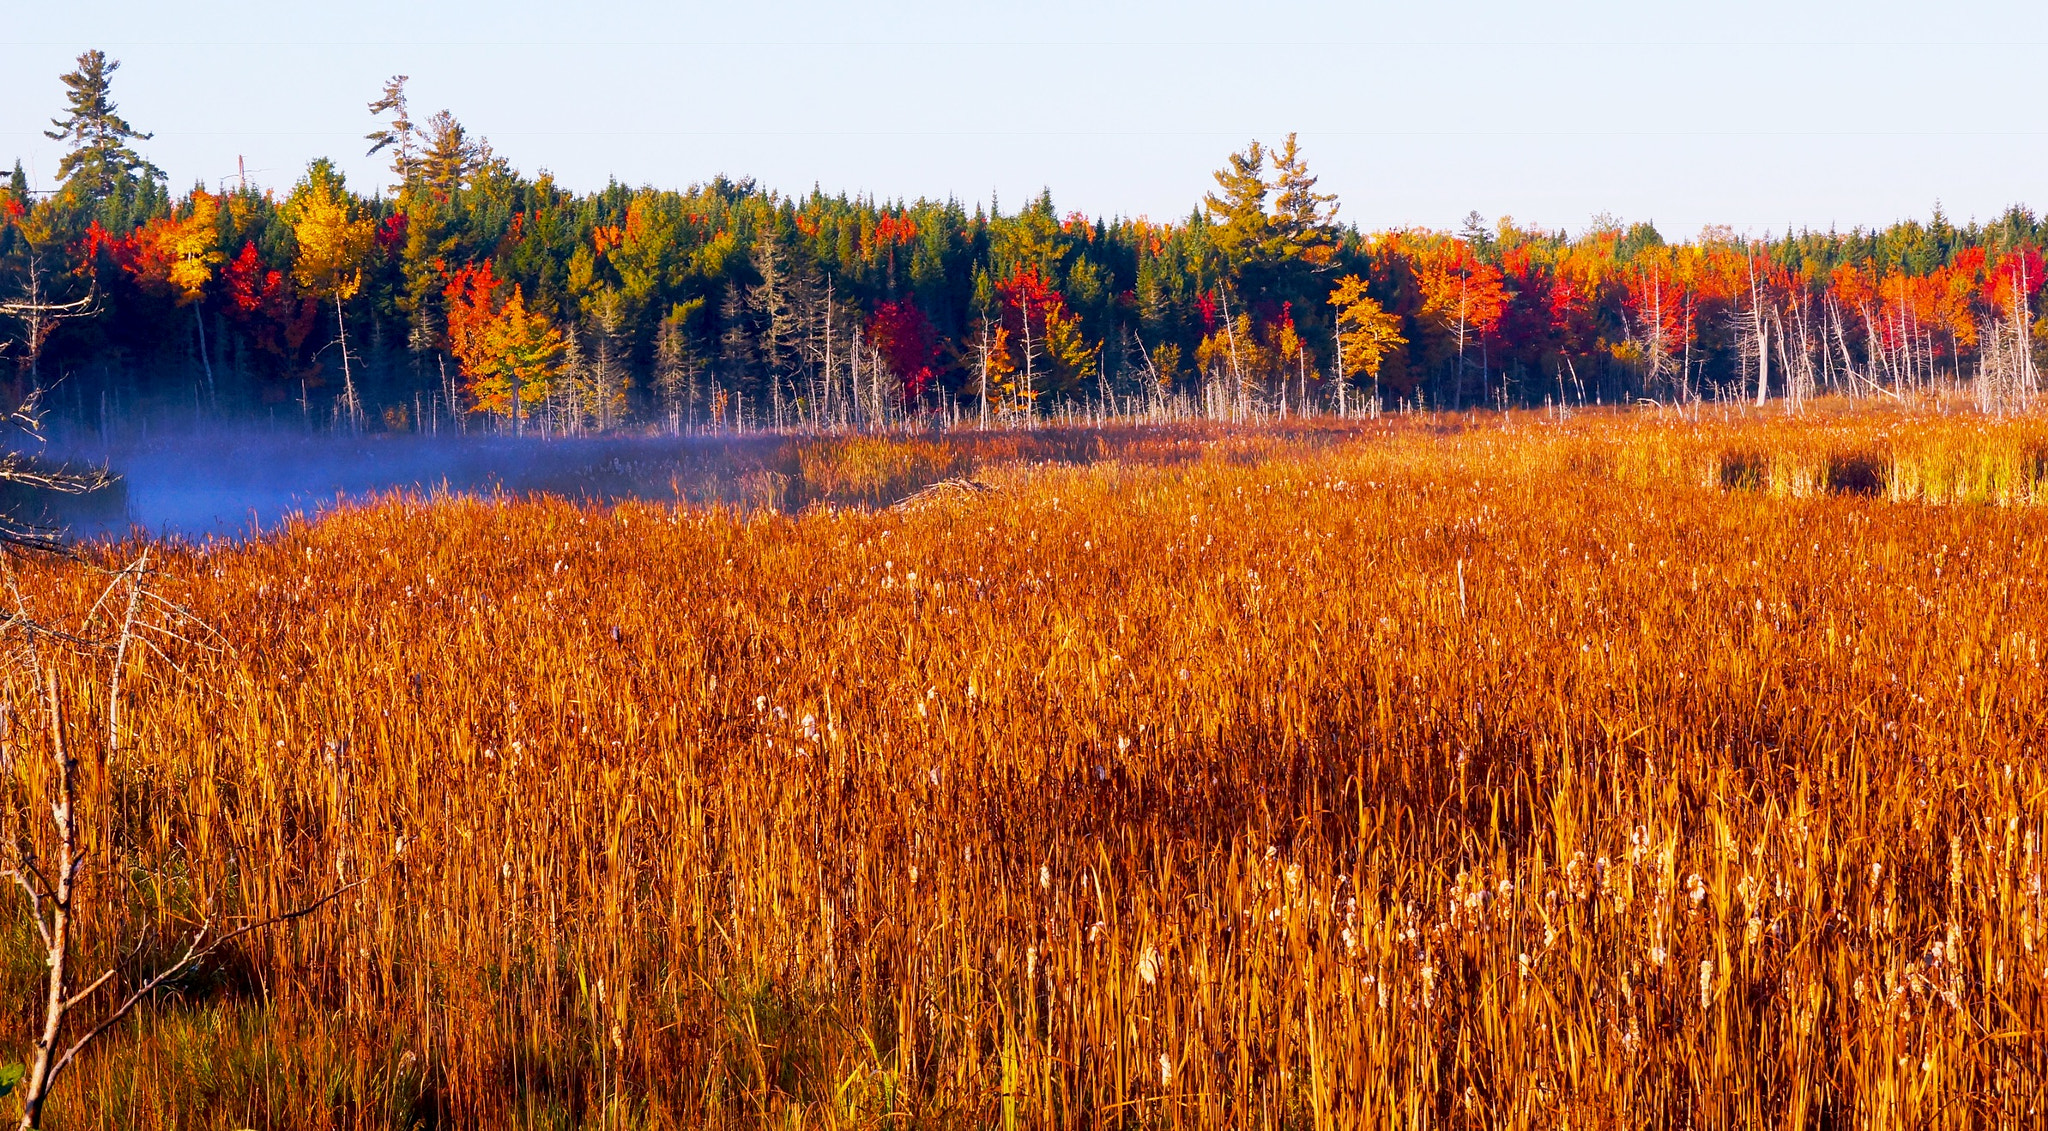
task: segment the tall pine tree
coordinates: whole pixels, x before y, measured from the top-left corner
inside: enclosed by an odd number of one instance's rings
[[[124,183],[140,177],[159,181],[166,175],[129,146],[130,140],[147,140],[154,135],[137,131],[121,116],[110,95],[112,73],[121,66],[118,60],[109,60],[102,50],[90,50],[77,57],[78,68],[61,79],[67,89],[68,114],[51,122],[57,129],[44,132],[48,139],[70,142],[70,151],[60,160],[58,176],[96,202],[114,194]]]
[[[1204,199],[1204,207],[1214,228],[1212,239],[1233,269],[1260,254],[1271,233],[1271,221],[1265,209],[1270,187],[1265,179],[1266,149],[1254,139],[1244,151],[1230,155],[1228,165],[1213,175],[1221,191],[1207,194]]]
[[[393,149],[392,171],[396,179],[392,187],[395,193],[417,174],[419,160],[418,149],[419,131],[410,118],[407,98],[404,88],[410,76],[396,74],[385,84],[381,97],[368,105],[372,115],[390,115],[389,123],[364,137],[373,143],[365,156],[373,155],[387,148]]]

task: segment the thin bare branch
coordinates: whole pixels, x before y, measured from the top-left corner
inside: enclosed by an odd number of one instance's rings
[[[88,998],[116,975],[117,971],[111,968],[104,972],[89,985],[66,1000],[64,1007],[68,1010],[76,1006]]]
[[[145,550],[130,568],[122,572],[130,581],[129,599],[115,646],[110,672],[110,689],[107,710],[107,740],[109,757],[119,752],[119,716],[122,683],[129,645],[136,637],[137,618],[143,592],[143,580],[149,570],[149,551]]]
[[[155,974],[126,998],[112,1011],[74,1041],[54,1063],[47,1078],[53,1083],[67,1066],[95,1039],[114,1025],[158,988],[236,939],[256,931],[305,917],[363,883],[365,879],[358,879],[333,890],[313,902],[289,912],[248,923],[209,942],[204,939],[213,924],[202,925],[184,954],[178,961]]]
[[[5,875],[16,883],[28,897],[34,922],[46,950],[53,946],[53,938],[44,917],[43,896],[18,869],[6,869]]]
[[[97,300],[97,294],[89,294],[69,303],[41,303],[21,301],[0,302],[0,314],[15,316],[30,313],[52,315],[87,312]]]

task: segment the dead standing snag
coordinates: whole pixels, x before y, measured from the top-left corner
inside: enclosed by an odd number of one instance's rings
[[[149,588],[149,551],[115,572],[78,631],[66,631],[33,620],[16,590],[14,611],[0,619],[0,634],[12,635],[18,647],[10,659],[41,705],[48,781],[53,783],[46,832],[47,855],[38,849],[25,803],[7,816],[9,839],[0,875],[24,892],[48,968],[37,1030],[28,1064],[0,1072],[0,1095],[19,1086],[22,1102],[21,1129],[38,1128],[52,1090],[67,1068],[94,1042],[158,990],[243,936],[310,915],[363,881],[347,883],[306,904],[280,914],[241,922],[217,913],[210,899],[177,958],[149,974],[127,976],[131,988],[72,1037],[81,1014],[105,989],[122,987],[124,962],[114,963],[76,989],[79,882],[96,850],[85,838],[84,810],[110,804],[105,775],[85,774],[74,744],[69,742],[56,660],[67,651],[108,662],[104,729],[95,728],[103,760],[110,761],[120,753],[120,707],[123,677],[138,649],[163,654],[162,641],[191,643],[187,635],[199,622]],[[28,775],[16,762],[12,743],[0,738],[0,761],[24,800],[31,792],[20,785]],[[126,606],[112,632],[95,637],[94,630],[115,607]],[[11,718],[0,718],[0,735],[11,730]]]

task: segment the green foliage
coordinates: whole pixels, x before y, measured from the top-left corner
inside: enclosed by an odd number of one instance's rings
[[[1213,174],[1219,190],[1205,196],[1204,206],[1215,227],[1213,237],[1215,244],[1233,267],[1240,267],[1260,253],[1270,232],[1271,220],[1265,207],[1270,188],[1264,177],[1266,151],[1255,139],[1243,151],[1231,154],[1226,167]]]
[[[126,144],[131,140],[148,140],[152,135],[137,131],[121,116],[111,97],[111,77],[121,64],[97,49],[79,55],[76,70],[61,77],[66,90],[67,114],[52,121],[54,129],[44,132],[47,138],[70,143],[70,150],[59,163],[58,175],[69,186],[95,202],[113,194],[127,182],[138,179],[159,180],[165,175]]]

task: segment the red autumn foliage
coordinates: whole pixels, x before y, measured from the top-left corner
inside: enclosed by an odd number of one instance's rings
[[[893,215],[883,215],[877,221],[874,228],[874,241],[875,245],[907,244],[916,237],[918,230],[916,222],[910,218]]]
[[[170,271],[175,262],[155,237],[157,229],[166,224],[166,218],[160,217],[122,237],[104,239],[98,246],[106,251],[110,259],[144,291],[154,293],[167,288]],[[104,237],[104,230],[97,233]]]
[[[305,364],[304,351],[319,312],[316,302],[299,294],[286,273],[265,264],[254,242],[245,242],[243,249],[222,271],[221,279],[229,300],[226,313],[242,330],[249,346],[272,378],[286,378],[301,374]],[[264,390],[265,400],[282,400],[284,391],[281,385],[272,385]]]
[[[1006,322],[1016,319],[1020,331],[1028,318],[1034,335],[1043,334],[1049,326],[1066,320],[1068,315],[1065,297],[1045,276],[1036,265],[1016,267],[1008,278],[997,283],[997,290],[1004,306]]]
[[[452,273],[443,291],[446,339],[450,352],[462,361],[473,358],[480,346],[483,330],[497,314],[497,293],[501,282],[495,277],[493,261],[486,260],[462,266]]]
[[[80,264],[89,266],[97,262],[102,253],[109,255],[118,265],[119,261],[118,245],[122,242],[106,230],[98,219],[94,219],[89,225],[85,233],[73,247],[74,261]]]
[[[401,212],[390,215],[378,227],[375,237],[376,245],[388,252],[403,246],[406,240],[409,225],[407,214]]]
[[[2044,261],[2039,250],[2031,246],[2024,246],[2017,250],[2003,254],[1991,269],[1984,285],[1983,296],[1986,303],[2009,318],[2012,314],[2015,294],[2022,295],[2030,301],[2041,291],[2044,280]]]
[[[898,300],[880,304],[868,322],[867,333],[900,379],[905,400],[910,401],[922,394],[936,375],[935,368],[938,356],[938,336],[925,314],[913,301]]]

